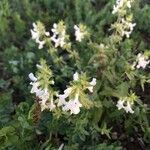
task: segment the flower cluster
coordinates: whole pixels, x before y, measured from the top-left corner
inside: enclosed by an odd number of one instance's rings
[[[134,101],[136,101],[138,97],[133,93],[129,95],[130,96],[120,98],[118,101],[116,106],[118,107],[118,110],[123,109],[127,112],[126,113],[130,112],[128,113],[134,113],[134,110],[133,112],[132,107],[134,103]]]
[[[54,44],[55,48],[60,47],[66,49],[70,47],[71,45],[71,43],[69,41],[69,35],[66,34],[66,27],[63,21],[61,21],[57,24],[55,23],[54,22],[53,27],[51,30],[53,34],[50,38],[49,38],[50,34],[50,33],[45,31],[45,27],[44,26],[41,22],[33,23],[33,29],[29,30],[31,31],[32,39],[36,41],[35,42],[39,44],[38,48],[41,49],[42,49],[45,44],[46,44],[47,39],[48,38],[53,42],[54,42]],[[76,41],[77,41],[81,42],[88,33],[86,30],[86,26],[82,25],[83,24],[78,25],[80,26],[74,25]]]
[[[72,89],[70,88],[69,88],[65,90],[63,95],[58,95],[59,99],[58,104],[58,106],[62,106],[62,110],[65,111],[69,111],[70,109],[70,113],[73,114],[78,114],[80,111],[80,107],[82,107],[82,105],[79,100],[79,92],[76,93],[74,98],[69,100],[69,101],[64,100],[71,94]]]
[[[64,47],[64,45],[68,43],[66,43],[67,38],[66,31],[66,27],[63,22],[61,22],[57,24],[55,23],[53,24],[53,28],[51,30],[53,33],[53,37],[52,35],[51,40],[55,43],[55,47],[61,46],[59,47]]]
[[[136,25],[136,23],[133,23],[129,21],[124,19],[123,17],[121,21],[122,27],[122,31],[121,29],[122,34],[121,32],[122,37],[125,36],[128,38],[129,38],[131,33],[132,33],[133,30]]]
[[[118,101],[116,106],[118,107],[118,111],[119,110],[123,108],[126,112],[126,113],[130,112],[128,113],[134,113],[134,112],[131,107],[133,105],[128,101],[126,100],[126,96],[125,98],[121,99]],[[126,102],[126,106],[124,106],[125,104]]]
[[[80,96],[81,98],[80,94],[82,91],[82,87],[74,85],[72,86],[67,88],[64,92],[64,94],[59,94],[57,95],[59,99],[58,98],[58,102],[57,106],[62,106],[62,110],[65,111],[70,111],[71,114],[78,114],[80,111],[80,107],[82,107],[82,103],[80,101]],[[92,81],[87,84],[85,88],[84,86],[84,90],[87,89],[91,92],[93,92],[93,88],[96,84],[96,79],[94,78],[93,77]],[[74,83],[79,83],[83,84],[81,82],[80,80],[81,80],[78,73],[76,72],[73,76]],[[84,85],[82,85],[80,85],[82,86]]]
[[[113,6],[113,9],[112,14],[114,14],[121,11],[122,8],[125,7],[131,8],[131,4],[133,0],[116,0],[116,5]]]
[[[140,68],[141,68],[145,69],[146,67],[150,62],[150,60],[148,60],[148,57],[143,54],[139,53],[137,56],[137,60],[133,63],[132,68],[133,69],[135,69],[135,67],[139,69]]]
[[[82,40],[87,34],[85,27],[86,26],[81,25],[77,26],[78,25],[74,25],[75,34],[76,40],[77,41],[81,42]]]
[[[121,37],[127,36],[125,37],[129,38],[131,33],[132,33],[133,30],[136,25],[136,23],[132,23],[132,14],[129,15],[127,12],[127,8],[130,9],[131,7],[131,3],[134,1],[132,0],[117,0],[116,2],[116,6],[115,4],[112,12],[113,14],[117,13],[118,17],[118,21],[112,25],[112,28],[115,29],[117,34],[120,38],[121,39],[123,38]]]
[[[40,102],[39,102],[41,106],[41,111],[46,110],[44,109],[49,109],[51,111],[56,107],[53,101],[53,97],[52,96],[51,97],[47,88],[42,89],[40,86],[40,82],[38,81],[38,77],[37,79],[32,72],[31,74],[30,72],[29,77],[32,82],[30,83],[32,86],[31,93],[35,93],[36,94],[36,98],[37,96],[40,100]]]
[[[33,29],[29,30],[31,31],[32,39],[36,41],[35,42],[39,44],[38,48],[41,49],[42,49],[45,43],[45,41],[44,40],[40,40],[41,34],[43,33],[40,33],[39,24],[41,23],[37,24],[33,23]],[[50,36],[50,33],[45,31],[44,30],[44,34],[47,36]]]
[[[55,103],[53,98],[54,96],[48,88],[46,88],[42,89],[40,84],[40,80],[33,75],[33,73],[31,73],[30,72],[29,77],[32,82],[30,83],[32,86],[31,93],[35,93],[36,97],[38,97],[40,100],[41,111],[47,109],[51,111],[52,111],[56,108],[56,104],[57,102],[57,107],[62,107],[62,110],[65,111],[70,111],[71,114],[78,114],[80,111],[80,107],[84,106],[83,105],[80,101],[81,96],[79,95],[84,93],[82,93],[82,91],[87,89],[91,92],[93,92],[93,88],[96,84],[96,80],[94,77],[91,82],[86,82],[86,86],[84,86],[81,82],[81,87],[77,85],[76,84],[76,83],[80,84],[81,80],[78,73],[76,72],[73,76],[73,83],[71,87],[68,87],[65,91],[64,89],[64,94],[56,94],[54,95],[58,98],[56,103],[56,100]],[[85,87],[84,88],[84,89],[81,88]]]

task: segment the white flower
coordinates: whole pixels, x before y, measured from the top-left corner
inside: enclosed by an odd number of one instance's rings
[[[48,109],[50,109],[50,111],[51,111],[56,108],[56,107],[53,101],[53,97],[51,97],[50,103],[47,104]]]
[[[59,31],[58,30],[58,26],[55,22],[53,25],[53,28],[51,30],[53,33],[53,37],[52,35],[51,40],[55,43],[55,47],[59,47],[58,46],[62,47],[66,44],[65,40],[65,36],[66,32],[64,28],[61,32]]]
[[[54,22],[53,27],[51,30],[53,33],[57,35],[58,33],[57,28],[57,24],[55,23]]]
[[[93,78],[91,82],[90,83],[91,86],[87,87],[90,92],[92,93],[93,92],[93,88],[96,84],[96,78]]]
[[[123,105],[125,101],[121,99],[121,100],[118,101],[116,107],[117,105],[119,111],[121,109],[124,108],[124,105]]]
[[[137,57],[138,64],[137,64],[136,68],[141,68],[145,69],[146,67],[150,62],[150,60],[147,60],[147,58],[145,58],[145,56],[140,53],[139,53]]]
[[[35,81],[33,82],[37,81],[37,78],[33,75],[35,74],[31,73],[27,76],[29,76],[30,80]]]
[[[65,33],[66,33],[64,29],[63,31],[59,33],[57,30],[57,24],[54,24],[53,27],[52,31],[53,33],[53,37],[52,35],[51,40],[55,43],[55,47],[59,47],[58,46],[62,47],[66,44],[65,39]]]
[[[53,97],[51,97],[50,102],[48,102],[50,95],[47,88],[43,89],[45,90],[38,89],[40,90],[36,93],[37,97],[39,97],[41,101],[39,102],[41,107],[41,111],[46,110],[44,109],[49,109],[51,112],[54,108],[55,109],[56,106],[55,105],[53,101]]]
[[[79,79],[79,75],[77,71],[73,76],[73,80],[76,81],[80,80]]]
[[[63,150],[64,144],[63,142],[58,149],[59,150]]]
[[[96,84],[96,78],[93,78],[91,82],[90,81],[90,85],[95,86]]]
[[[49,32],[45,32],[46,37],[47,36],[50,36],[50,33]]]
[[[124,31],[124,35],[128,38],[129,38],[131,33],[133,32],[130,31]]]
[[[66,105],[62,108],[64,112],[65,111],[71,110],[70,111],[70,113],[73,114],[78,114],[80,111],[80,107],[82,107],[82,104],[80,103],[78,97],[79,99],[79,94],[77,93],[74,100],[69,100],[67,103],[66,101]]]
[[[39,40],[40,38],[40,31],[39,33],[38,28],[36,24],[34,22],[33,24],[33,31],[31,28],[30,32],[31,30],[32,39],[36,41],[35,42],[39,44],[38,48],[41,49],[42,49],[45,43],[45,41],[41,41]],[[45,35],[48,36],[49,36],[49,32],[45,32]]]
[[[137,59],[136,60],[131,67],[134,71],[135,67],[139,69],[140,68],[141,68],[145,69],[146,67],[150,62],[150,60],[148,60],[148,58],[142,54],[140,52],[137,56]]]
[[[118,107],[118,111],[119,110],[123,108],[126,112],[126,113],[131,112],[129,113],[134,113],[134,112],[131,107],[132,105],[132,103],[130,102],[128,97],[125,97],[123,98],[118,101],[116,106]],[[124,105],[125,104],[127,105]]]
[[[127,7],[130,8],[131,8],[131,1],[127,1]]]
[[[37,40],[35,39],[39,39],[39,32],[36,24],[34,22],[33,24],[33,31],[31,28],[30,32],[31,30],[32,39]]]
[[[90,92],[93,93],[93,86],[89,86],[91,87],[87,87]]]
[[[53,86],[55,82],[54,81],[53,79],[51,82],[51,83]]]
[[[31,35],[33,40],[39,39],[39,32],[37,32],[31,29],[30,32],[31,30]]]
[[[73,114],[78,114],[80,111],[80,107],[82,107],[82,104],[78,101],[72,100],[74,101],[70,101],[70,106],[69,110],[70,108],[70,113]]]
[[[67,97],[64,95],[58,95],[56,96],[60,99],[58,99],[58,104],[57,105],[58,107],[66,104],[65,98]]]
[[[36,97],[40,98],[43,94],[45,92],[40,88],[38,88],[36,92],[35,91]]]
[[[129,113],[134,113],[134,112],[131,107],[131,105],[127,100],[127,106],[123,108],[125,109],[126,113],[131,112]]]
[[[35,77],[33,73],[31,73],[28,75],[31,81],[34,81],[29,83],[31,84],[29,85],[33,85],[32,86],[30,93],[37,93],[39,89],[39,82],[37,82],[37,78]]]
[[[43,41],[37,40],[38,45],[39,44],[38,48],[41,49],[42,49],[45,43],[45,41]]]
[[[43,94],[38,97],[42,99],[42,101],[47,101],[49,98],[49,93],[47,88],[46,87],[43,91]]]
[[[37,93],[38,97],[41,99],[40,103],[41,107],[41,111],[45,110],[46,108],[47,110],[47,106],[46,103],[49,98],[49,93],[47,88],[43,89],[45,90],[39,90],[39,93]]]
[[[37,93],[39,89],[38,90],[39,84],[39,82],[32,82],[29,84],[33,86],[32,87],[30,93]]]
[[[51,38],[51,40],[55,43],[55,47],[59,47],[58,46],[62,47],[66,44],[65,39],[65,37],[62,37],[56,38],[56,35],[53,35]]]
[[[33,25],[34,31],[38,31],[37,26],[34,22],[32,25]]]
[[[36,64],[36,67],[40,69],[42,69],[42,66],[38,64]]]
[[[55,37],[57,36],[54,34],[51,38],[51,40],[55,43],[55,47],[58,47],[59,45],[59,39]]]
[[[113,6],[113,9],[112,14],[114,14],[118,12],[120,10],[125,6],[128,6],[126,7],[131,8],[131,0],[116,0],[116,5]]]
[[[81,42],[84,37],[84,34],[86,33],[82,32],[81,32],[80,28],[76,25],[74,25],[75,32],[76,40],[77,41]]]
[[[65,99],[71,94],[72,90],[72,88],[71,87],[67,88],[64,92],[64,94],[60,94],[60,96],[58,93],[57,97],[60,99],[58,99],[58,103],[57,106],[61,106],[66,104],[66,103]]]
[[[113,6],[113,9],[112,14],[113,14],[117,13],[119,9],[123,6],[124,2],[124,0],[117,0],[116,3],[117,4]]]
[[[136,23],[130,23],[132,22],[128,23],[128,25],[130,29],[130,31],[133,31],[133,29],[136,25]]]
[[[63,37],[59,38],[59,43],[60,47],[62,47],[66,44],[64,35]]]
[[[136,25],[136,23],[132,23],[128,21],[123,18],[122,17],[121,22],[122,27],[121,34],[123,37],[125,35],[128,39],[130,37],[130,33],[131,34],[133,30]]]
[[[117,8],[114,4],[112,14],[115,14],[118,10],[118,6]]]
[[[71,94],[72,90],[72,88],[70,87],[68,88],[64,91],[65,98],[66,97],[67,97]]]

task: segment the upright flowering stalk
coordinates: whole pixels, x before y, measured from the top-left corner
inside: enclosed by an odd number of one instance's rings
[[[61,21],[57,24],[55,23],[54,22],[53,27],[51,30],[53,33],[53,37],[52,35],[51,39],[54,43],[56,48],[60,46],[60,47],[65,49],[69,47],[70,47],[69,38],[69,37],[66,33],[66,27],[63,21]]]
[[[69,39],[69,36],[66,31],[66,26],[64,22],[62,21],[61,21],[56,24],[57,23],[54,23],[52,29],[51,28],[52,34],[51,36],[50,33],[46,31],[44,26],[41,22],[33,23],[33,29],[29,30],[31,31],[32,39],[35,40],[36,43],[38,43],[38,48],[41,49],[42,49],[45,45],[47,49],[49,54],[52,56],[53,60],[56,65],[60,66],[65,64],[65,61],[63,61],[63,57],[59,56],[58,49],[59,48],[61,48],[67,51],[70,58],[72,58],[77,61],[79,58],[78,52],[73,49],[72,51],[71,43]],[[77,41],[81,42],[88,34],[87,29],[85,25],[80,24],[78,25],[74,25],[76,41]]]
[[[118,108],[118,110],[123,109],[127,112],[125,113],[134,113],[133,109],[132,108],[133,105],[136,100],[137,100],[137,96],[133,93],[129,95],[130,96],[120,98],[117,103],[116,105]]]
[[[113,7],[113,9],[112,14],[121,13],[126,13],[124,12],[123,11],[123,10],[126,11],[126,8],[131,8],[131,2],[132,4],[133,0],[116,0],[116,3]]]
[[[31,93],[35,93],[36,97],[37,97],[40,99],[39,103],[41,107],[41,111],[47,109],[51,111],[53,111],[56,107],[56,101],[54,101],[54,96],[57,96],[58,98],[57,103],[57,107],[62,107],[62,110],[66,112],[70,110],[70,114],[77,114],[80,112],[80,108],[83,107],[89,108],[92,106],[92,102],[90,100],[89,102],[88,96],[86,93],[87,88],[90,92],[93,92],[93,89],[96,84],[96,80],[94,77],[91,82],[88,82],[86,77],[85,74],[78,76],[80,75],[76,72],[73,76],[73,81],[71,82],[71,86],[64,90],[64,94],[57,94],[50,88],[49,88],[48,84],[54,84],[54,82],[51,78],[51,75],[50,77],[46,82],[47,82],[47,86],[46,83],[42,80],[46,80],[43,77],[43,72],[45,75],[44,77],[48,78],[49,77],[45,74],[47,69],[44,72],[45,67],[43,65],[39,65],[40,69],[42,69],[42,71],[44,71],[39,73],[38,78],[33,75],[33,73],[31,73],[30,72],[29,77],[32,82],[30,83],[32,86]]]
[[[81,42],[88,34],[88,33],[86,28],[87,27],[81,24],[80,23],[78,27],[78,25],[74,25],[75,34],[76,40],[76,41]]]
[[[122,28],[121,33],[122,37],[125,36],[128,38],[129,38],[131,33],[132,33],[133,30],[136,25],[136,23],[132,23],[130,19],[131,18],[126,18],[126,21],[123,17],[120,23]]]
[[[32,39],[35,40],[36,43],[39,44],[38,48],[41,49],[42,49],[45,43],[45,35],[46,37],[50,36],[50,33],[45,31],[45,27],[44,26],[41,22],[37,22],[37,24],[35,23],[33,23],[33,29],[29,30],[31,31]]]
[[[53,24],[53,28],[51,30],[53,34],[54,35],[50,36],[50,33],[46,31],[44,26],[41,22],[33,23],[33,29],[29,30],[31,31],[32,39],[36,41],[35,42],[39,44],[38,48],[41,49],[46,45],[46,42],[49,48],[53,50],[54,49],[58,47],[60,47],[69,51],[71,47],[71,43],[69,41],[69,35],[67,35],[66,31],[66,27],[63,21],[61,21],[57,24],[55,23]],[[54,47],[53,45],[52,43],[54,43]]]
[[[149,57],[143,54],[139,53],[137,56],[137,59],[136,60],[131,67],[132,67],[133,71],[135,68],[135,66],[138,70],[140,68],[145,69],[146,67],[150,62],[150,60],[147,58]]]
[[[85,74],[80,75],[76,72],[73,76],[73,82],[71,82],[71,86],[68,87],[64,92],[64,94],[59,94],[57,95],[58,99],[58,103],[57,106],[59,107],[61,106],[63,111],[70,111],[71,114],[78,114],[80,112],[80,108],[83,107],[90,107],[91,103],[88,99],[87,96],[88,95],[84,92],[88,89],[91,92],[93,92],[93,88],[96,84],[96,80],[94,77],[91,82],[88,82],[86,77]]]
[[[129,38],[131,33],[132,33],[133,30],[136,25],[136,23],[132,23],[132,14],[130,13],[128,13],[131,8],[132,4],[135,1],[133,0],[116,0],[116,4],[113,7],[112,15],[113,14],[118,16],[117,23],[116,21],[113,25],[112,23],[112,29],[115,30],[115,31],[112,37],[115,39],[113,40],[118,42],[121,41],[124,36],[127,38]]]
[[[32,72],[31,74],[30,72],[29,77],[31,79],[31,83],[30,83],[32,86],[31,93],[35,93],[36,97],[40,99],[39,103],[41,107],[41,110],[49,109],[51,111],[55,109],[57,112],[56,107],[61,107],[63,111],[67,112],[68,111],[72,114],[77,114],[80,112],[80,108],[83,107],[89,108],[91,107],[93,103],[88,99],[88,95],[87,90],[90,92],[93,92],[93,88],[96,84],[96,80],[94,77],[91,82],[86,81],[88,80],[88,79],[84,73],[80,75],[76,72],[73,76],[73,81],[72,81],[70,86],[65,90],[64,89],[64,94],[56,94],[51,86],[55,82],[51,79],[52,77],[52,73],[48,66],[46,65],[46,61],[42,60],[40,64],[41,65],[37,65],[38,69],[37,76],[34,76]],[[63,21],[60,21],[58,24],[54,23],[52,28],[51,30],[53,34],[50,38],[49,36],[50,36],[49,32],[46,32],[44,27],[42,23],[38,22],[37,23],[37,24],[33,23],[33,28],[31,31],[32,37],[35,41],[35,42],[39,44],[39,49],[43,48],[44,44],[48,41],[50,41],[50,44],[48,45],[50,49],[55,49],[59,47],[63,49],[65,49],[69,52],[70,56],[76,56],[77,59],[77,53],[74,52],[76,51],[71,51],[71,45],[69,41],[69,37],[66,33],[66,27]],[[76,40],[80,42],[88,35],[88,33],[85,26],[81,24],[79,26],[75,25],[74,27],[75,31]],[[57,58],[56,61],[59,60],[58,55],[54,55],[53,59]],[[57,102],[57,106],[53,96],[58,97]]]
[[[41,107],[41,111],[46,110],[44,109],[49,109],[51,111],[56,107],[53,100],[53,97],[55,94],[51,87],[49,86],[55,83],[54,82],[52,78],[52,73],[51,71],[46,64],[47,63],[43,60],[41,60],[41,64],[36,66],[38,67],[38,71],[37,76],[39,77],[35,77],[33,73],[31,73],[30,72],[29,77],[31,81],[30,85],[31,84],[32,85],[31,92],[31,93],[35,93],[36,97],[40,99],[39,103]]]

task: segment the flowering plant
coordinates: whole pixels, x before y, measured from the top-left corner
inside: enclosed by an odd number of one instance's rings
[[[0,113],[2,120],[0,124],[0,149],[20,149],[20,145],[24,149],[43,149],[74,150],[81,149],[85,150],[112,149],[130,149],[132,146],[135,149],[147,149],[150,136],[149,119],[149,112],[148,101],[149,97],[148,90],[150,81],[149,74],[150,53],[148,43],[148,35],[149,31],[148,16],[149,7],[140,3],[140,0],[115,0],[98,2],[98,0],[76,0],[72,1],[40,0],[34,1],[28,0],[8,2],[8,0],[3,0],[0,3],[1,9],[7,11],[3,14],[0,9],[0,19],[3,20],[0,26],[6,33],[10,33],[10,39],[0,41],[3,45],[4,54],[3,61],[7,64],[4,68],[5,72],[3,76],[4,80],[0,81],[0,88],[5,90],[4,95],[2,92],[2,105]],[[3,31],[1,34],[4,40],[7,36]],[[9,27],[13,30],[8,32],[5,27]]]
[[[127,12],[128,9],[131,9],[131,4],[134,3],[134,0],[117,0],[116,3],[113,8],[112,14],[117,14],[117,20],[113,25],[112,23],[111,29],[115,31],[110,36],[108,40],[113,40],[114,43],[112,43],[106,42],[106,46],[104,47],[102,43],[101,46],[104,50],[105,52],[105,49],[111,49],[113,45],[114,47],[114,51],[117,51],[117,46],[122,40],[125,35],[128,39],[129,38],[136,24],[137,23],[132,23],[132,14]],[[63,49],[65,49],[70,53],[72,53],[72,45],[70,41],[69,43],[69,35],[66,34],[66,27],[63,21],[60,21],[58,24],[54,23],[52,28],[51,30],[53,34],[49,39],[50,33],[51,32],[46,32],[43,24],[39,22],[37,24],[33,23],[33,31],[31,28],[31,31],[32,39],[36,41],[39,45],[39,49],[43,48],[44,44],[48,43],[48,47],[50,47],[50,51],[55,48],[60,47]],[[80,80],[77,72],[73,75],[73,80],[76,82],[70,87],[69,87],[65,90],[63,95],[56,94],[55,96],[59,98],[57,106],[63,106],[61,109],[65,111],[70,110],[72,115],[73,114],[78,114],[80,111],[80,107],[85,104],[80,103],[79,99],[80,95],[84,95],[84,90],[87,89],[91,92],[93,92],[93,88],[96,84],[96,80],[95,78],[88,84],[85,79],[86,79],[83,75]],[[50,76],[52,71],[48,68],[48,67],[45,62],[44,65],[38,65],[39,69],[40,67],[41,73],[39,79],[41,80],[42,79],[45,84],[43,89],[42,90],[38,88],[40,85],[39,81],[37,82],[38,78],[36,78],[31,72],[29,75],[30,79],[34,82],[30,82],[33,87],[32,86],[31,93],[36,93],[36,97],[40,98],[42,100],[41,105],[41,109],[42,111],[47,108],[51,109],[52,110],[56,107],[53,101],[53,96],[55,95],[49,96],[51,97],[50,104],[48,103],[46,107],[46,103],[49,98],[48,85],[49,87],[48,83],[53,83],[54,85],[54,81],[49,81]],[[133,93],[129,98],[127,96],[118,101],[117,105],[118,109],[124,108],[126,112],[134,113],[135,112],[131,109],[131,105],[138,99],[135,95],[133,99],[132,97]],[[145,57],[145,56],[139,53],[137,56],[137,60],[130,65],[133,71],[135,65],[137,69],[138,68],[142,67],[144,70],[148,64],[149,64],[150,60],[148,60],[148,56]],[[88,33],[85,26],[81,24],[79,26],[75,25],[74,24],[75,34],[74,32],[76,41],[81,42]],[[67,102],[64,100],[71,95],[75,95]],[[79,80],[80,81],[77,85],[73,85]],[[126,102],[127,107],[123,106],[123,105]],[[82,96],[81,101],[85,100]],[[39,39],[44,39],[40,41]],[[109,67],[109,64],[106,66]],[[62,63],[63,61],[63,57],[62,59]],[[97,63],[96,61],[93,63]],[[50,93],[54,93],[52,92],[50,91]],[[62,56],[57,56],[60,57]],[[44,73],[41,72],[43,71]],[[48,74],[47,76],[45,75]],[[56,93],[58,92],[53,92]]]

